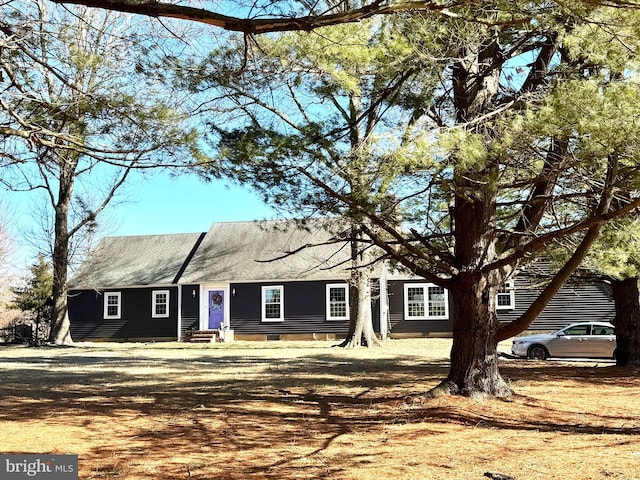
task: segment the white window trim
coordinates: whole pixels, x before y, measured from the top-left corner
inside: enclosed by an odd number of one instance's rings
[[[504,285],[502,289],[507,290],[506,292],[501,292],[496,294],[496,310],[511,310],[515,309],[515,285],[513,280],[508,280]],[[498,300],[498,296],[505,296],[508,294],[509,296],[509,305],[499,305]]]
[[[431,283],[404,283],[404,316],[405,320],[436,320],[449,319],[449,298],[447,289],[444,289],[444,301],[445,313],[442,315],[429,315],[429,304],[428,289],[431,287],[437,287],[439,286]],[[425,315],[419,316],[409,316],[408,288],[417,288],[415,287],[423,288],[425,296],[425,303],[424,307]]]
[[[153,290],[152,293],[152,318],[168,318],[170,314],[169,309],[170,311],[170,290]],[[157,314],[156,308],[158,304],[157,300],[158,296],[163,294],[166,295],[166,312],[163,314]]]
[[[120,319],[122,310],[122,303],[121,292],[104,292],[104,304],[103,319]],[[108,307],[114,305],[109,305],[108,300],[112,297],[117,297],[118,301],[117,302],[117,313],[114,315],[108,315]]]
[[[261,311],[262,315],[261,322],[284,322],[284,287],[281,285],[274,285],[272,286],[263,286],[261,290],[262,291],[261,300]],[[276,318],[267,318],[266,313],[266,290],[280,290],[280,317]]]
[[[349,285],[345,283],[341,283],[337,284],[326,284],[326,319],[329,321],[336,321],[349,320],[350,305],[349,298]],[[330,293],[332,288],[334,289],[341,288],[345,290],[346,315],[342,316],[331,316],[331,310]]]

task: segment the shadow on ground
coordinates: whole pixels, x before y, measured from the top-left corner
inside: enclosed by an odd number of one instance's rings
[[[445,428],[464,427],[520,432],[564,432],[591,435],[639,436],[637,417],[595,412],[578,412],[552,400],[520,395],[506,401],[488,402],[481,406],[466,399],[428,400],[420,395],[447,375],[448,363],[444,358],[425,361],[424,357],[398,355],[379,358],[354,358],[338,350],[327,350],[291,357],[285,350],[274,356],[226,352],[223,356],[203,350],[201,354],[182,358],[160,354],[152,355],[75,350],[54,351],[33,349],[27,354],[1,359],[0,416],[1,425],[31,428],[75,429],[79,443],[60,444],[60,453],[80,453],[82,478],[187,478],[220,479],[271,478],[277,479],[340,478],[346,472],[376,463],[386,450],[385,443],[395,426],[410,426],[402,435],[402,441],[439,435]],[[637,391],[639,384],[637,372],[612,367],[602,368],[531,362],[505,362],[502,374],[516,386],[523,382],[617,386],[627,385]],[[7,444],[10,451],[31,451],[26,438],[21,445],[18,428],[12,429],[17,432]],[[370,444],[362,446],[353,439],[366,434]],[[77,452],[65,451],[73,447],[85,450]]]

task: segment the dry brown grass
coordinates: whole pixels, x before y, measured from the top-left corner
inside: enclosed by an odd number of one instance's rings
[[[82,345],[71,348],[40,348],[0,347],[0,453],[78,453],[81,479],[397,479],[483,479],[485,472],[502,472],[520,480],[557,479],[640,479],[640,378],[637,371],[623,370],[606,363],[503,361],[501,370],[518,394],[507,401],[478,401],[457,397],[426,400],[418,394],[434,386],[447,372],[448,339],[394,340],[379,350],[343,351],[325,343],[241,343],[200,347],[181,344],[135,345]]]

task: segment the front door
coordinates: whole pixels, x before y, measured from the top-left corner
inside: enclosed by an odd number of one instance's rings
[[[210,290],[208,293],[208,329],[222,329],[224,321],[224,290]]]

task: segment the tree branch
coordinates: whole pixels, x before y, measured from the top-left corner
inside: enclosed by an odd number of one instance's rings
[[[578,267],[587,254],[590,248],[597,239],[602,223],[595,223],[589,227],[578,247],[571,256],[527,310],[517,320],[500,326],[498,332],[498,341],[505,340],[525,330],[534,321]],[[608,214],[614,195],[615,180],[618,174],[618,156],[612,153],[609,157],[607,176],[604,191],[594,216],[602,218]],[[630,204],[631,205],[640,203],[637,201]]]
[[[444,15],[457,17],[457,15],[449,11],[450,7],[471,2],[459,1],[451,1],[444,4],[436,0],[412,1],[397,3],[385,3],[379,0],[359,8],[333,13],[318,15],[309,15],[296,18],[277,17],[248,19],[225,15],[209,10],[154,1],[118,0],[51,0],[55,3],[75,4],[148,16],[172,18],[202,23],[230,31],[242,32],[248,34],[260,34],[273,32],[294,31],[311,31],[318,28],[334,25],[350,23],[356,23],[376,15],[383,15],[414,11],[430,11],[439,12]]]

